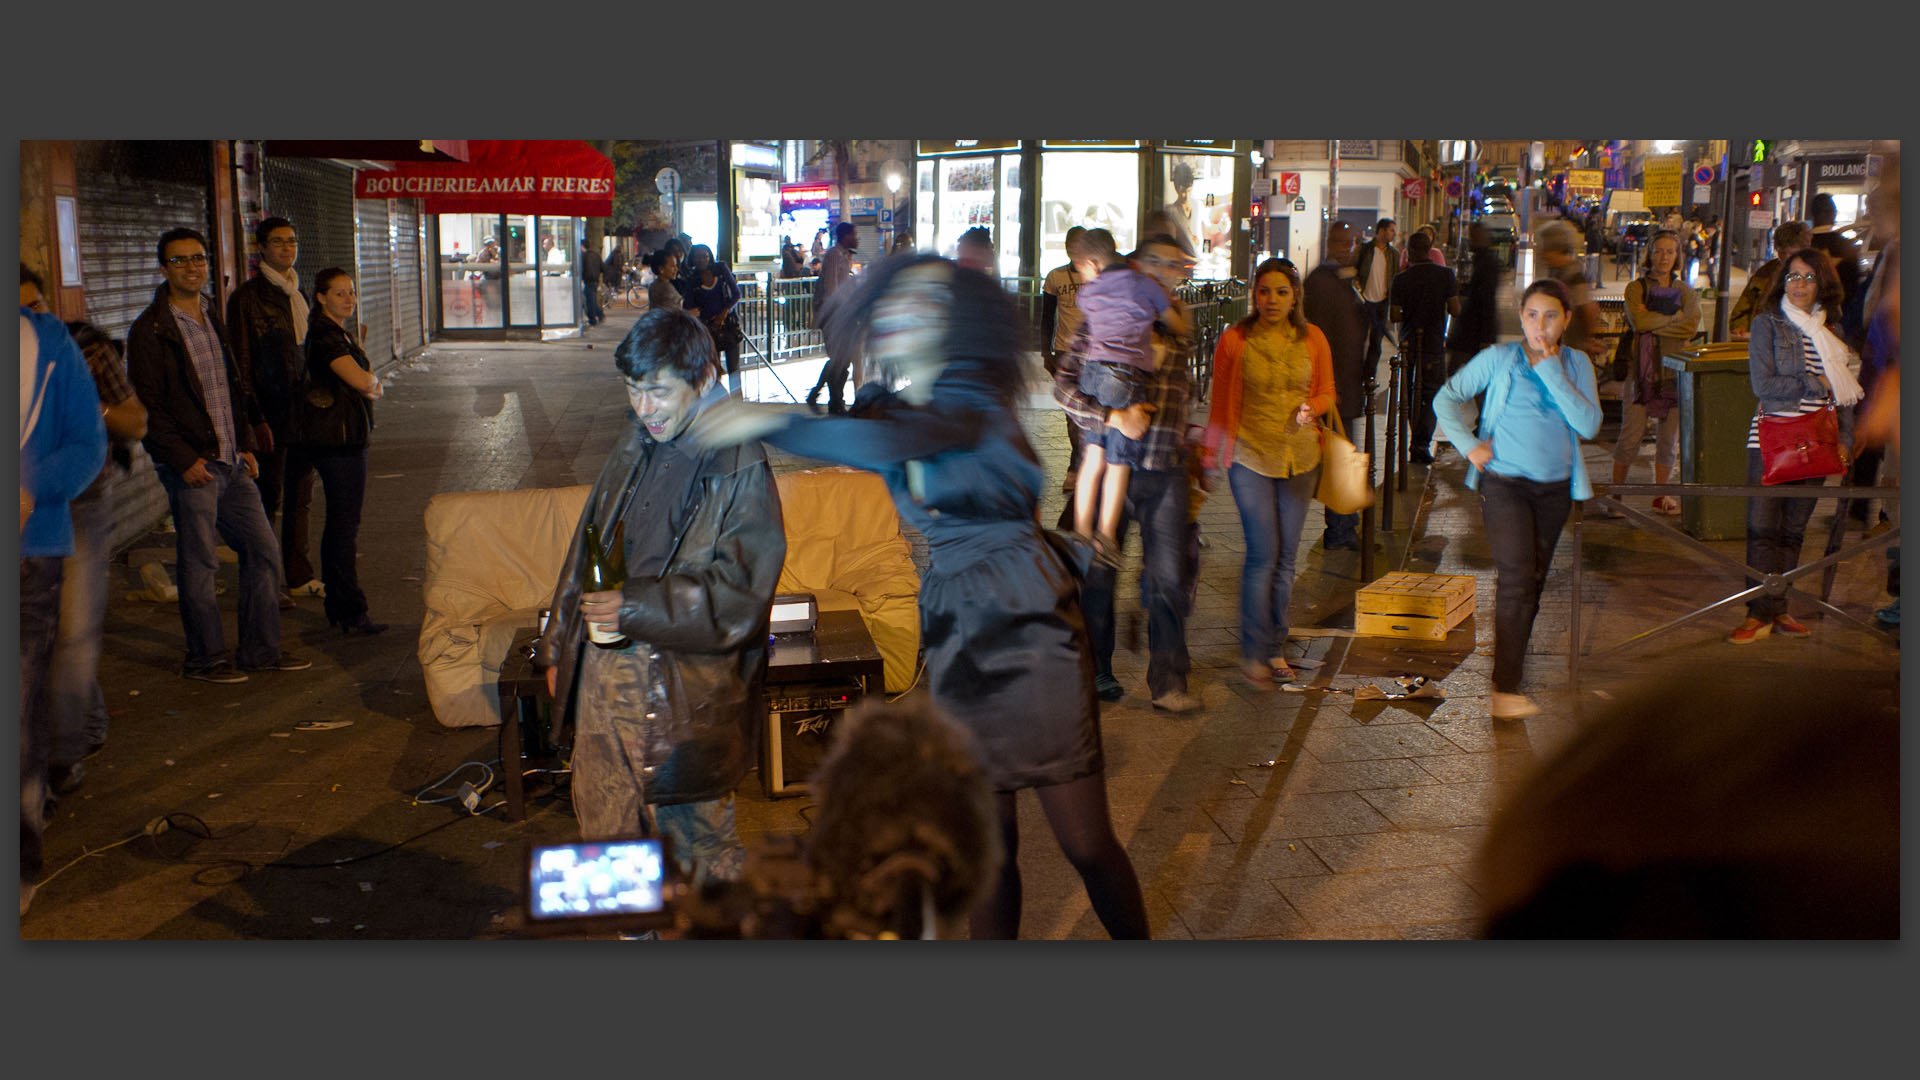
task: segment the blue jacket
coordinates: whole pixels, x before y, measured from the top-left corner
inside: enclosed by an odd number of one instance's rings
[[[1758,312],[1751,321],[1748,350],[1750,382],[1762,412],[1793,412],[1804,397],[1818,397],[1825,394],[1817,374],[1807,368],[1802,334],[1797,327],[1776,309]]]
[[[1510,396],[1513,377],[1529,365],[1521,342],[1490,345],[1447,381],[1435,398],[1433,406],[1439,429],[1463,454],[1490,437]],[[1562,346],[1558,365],[1543,363],[1537,370],[1568,426],[1572,448],[1571,495],[1578,501],[1592,496],[1579,441],[1595,436],[1602,418],[1592,364],[1584,352]],[[1469,414],[1470,402],[1484,390],[1486,396],[1477,427]],[[1525,448],[1503,447],[1502,454],[1517,461],[1527,458]],[[1481,469],[1470,465],[1468,488],[1477,488]]]
[[[73,553],[73,528],[67,504],[89,486],[106,461],[107,441],[98,393],[84,357],[61,320],[54,315],[34,313],[22,305],[20,313],[30,319],[38,339],[35,375],[27,407],[32,433],[21,447],[20,470],[21,486],[33,497],[34,508],[21,535],[21,557],[64,557]]]

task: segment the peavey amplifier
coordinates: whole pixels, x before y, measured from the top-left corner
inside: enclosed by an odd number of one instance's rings
[[[769,799],[804,794],[806,780],[830,746],[834,725],[847,710],[862,699],[863,687],[859,679],[768,686],[768,726],[761,744],[759,772],[763,789]]]

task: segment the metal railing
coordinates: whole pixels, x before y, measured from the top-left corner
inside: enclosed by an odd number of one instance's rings
[[[1857,499],[1899,499],[1899,487],[1838,487],[1677,484],[1595,484],[1592,502],[1619,512],[1632,524],[1682,542],[1683,546],[1742,577],[1744,588],[1681,616],[1594,651],[1592,657],[1604,656],[1672,630],[1723,607],[1762,593],[1775,598],[1799,591],[1794,584],[1817,573],[1824,577],[1820,595],[1799,592],[1824,612],[1884,640],[1893,641],[1892,636],[1829,603],[1835,566],[1843,561],[1897,542],[1901,533],[1898,523],[1847,548],[1842,540],[1851,502]],[[1839,499],[1832,531],[1824,556],[1781,573],[1760,573],[1740,559],[1721,552],[1655,516],[1624,504],[1621,495],[1716,496],[1763,498]],[[1578,689],[1583,650],[1580,639],[1583,563],[1584,504],[1575,501],[1569,518],[1573,543],[1570,580],[1573,602],[1570,607],[1568,662],[1569,688]]]

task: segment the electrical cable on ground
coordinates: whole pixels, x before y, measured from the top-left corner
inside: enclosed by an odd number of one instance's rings
[[[888,704],[896,703],[912,692],[917,685],[925,669],[925,659],[923,655],[919,660],[913,679],[907,688],[896,695],[885,699]]]

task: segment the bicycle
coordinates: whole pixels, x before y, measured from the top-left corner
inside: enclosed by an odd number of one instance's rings
[[[642,275],[638,269],[630,266],[624,271],[623,286],[626,303],[631,308],[639,308],[647,305],[647,288],[641,282]]]

